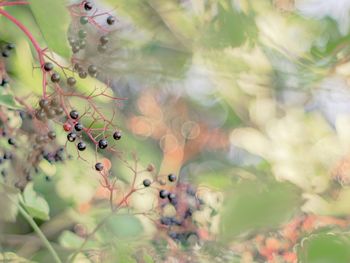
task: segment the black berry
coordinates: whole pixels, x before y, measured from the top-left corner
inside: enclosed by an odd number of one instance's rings
[[[55,72],[55,74],[54,72],[51,76],[51,81],[55,83],[58,83],[60,80],[60,75],[59,74]]]
[[[160,198],[164,199],[168,197],[169,193],[168,191],[163,189],[164,190],[160,190],[159,195]]]
[[[76,83],[76,79],[73,77],[68,77],[67,80],[67,84],[70,86],[74,86]]]
[[[106,21],[107,21],[108,26],[109,25],[113,25],[115,22],[116,21],[114,16],[109,16]]]
[[[83,79],[85,79],[87,76],[87,72],[85,71],[80,71],[79,73],[79,77]]]
[[[2,52],[2,56],[6,58],[10,56],[10,54],[9,50],[3,50]]]
[[[86,148],[86,144],[83,142],[79,142],[77,146],[78,150],[80,151],[84,151]]]
[[[45,99],[41,99],[39,102],[39,104],[40,108],[44,109],[48,108],[49,104],[49,102]]]
[[[90,2],[86,2],[84,5],[84,9],[87,11],[88,11],[92,10],[93,6],[94,5]]]
[[[98,143],[98,145],[100,149],[104,149],[107,148],[108,144],[108,141],[105,139],[101,139]]]
[[[152,180],[147,179],[143,180],[143,184],[145,187],[149,187],[151,185],[151,181]]]
[[[168,176],[168,180],[171,182],[175,182],[177,178],[176,175],[172,174],[169,174]]]
[[[121,132],[120,131],[116,131],[115,133],[114,131],[113,138],[116,140],[120,140],[122,136]]]
[[[98,163],[95,164],[95,169],[98,171],[102,171],[104,167],[103,164],[98,162]]]
[[[98,70],[96,66],[94,65],[90,65],[88,68],[88,73],[91,75],[95,75],[96,74]]]
[[[8,144],[13,145],[17,144],[16,143],[14,138],[9,138],[8,140]]]
[[[70,117],[73,119],[78,119],[79,115],[79,114],[76,110],[72,110],[70,113]]]
[[[77,132],[78,130],[78,132],[83,130],[83,125],[82,124],[78,122],[79,123],[76,123],[74,127]]]
[[[15,48],[15,44],[13,43],[9,43],[4,47],[8,50],[13,50]]]
[[[73,142],[76,140],[77,136],[77,134],[72,132],[68,134],[67,137],[68,141]]]
[[[51,71],[54,67],[54,65],[50,62],[46,62],[43,67],[45,71]]]

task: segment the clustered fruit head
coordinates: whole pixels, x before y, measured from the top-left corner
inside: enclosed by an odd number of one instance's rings
[[[192,220],[192,216],[195,211],[199,209],[200,205],[200,200],[196,196],[196,190],[189,184],[177,182],[177,176],[171,173],[167,177],[170,187],[163,188],[159,190],[160,207],[163,209],[169,205],[173,206],[176,211],[176,215],[173,216],[163,215],[163,211],[160,212],[161,216],[158,222],[165,227],[168,236],[175,241],[184,244],[188,244],[189,237],[196,237],[198,240],[197,228]],[[146,179],[144,182],[144,186],[146,187],[151,183]],[[176,184],[174,185],[174,181]]]

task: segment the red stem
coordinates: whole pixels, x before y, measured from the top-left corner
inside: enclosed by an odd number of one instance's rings
[[[0,15],[2,15],[8,19],[12,22],[28,37],[37,53],[40,64],[40,69],[41,67],[43,77],[42,81],[43,91],[43,97],[46,98],[46,74],[43,68],[43,66],[45,62],[44,56],[41,48],[38,42],[31,33],[27,27],[26,27],[19,21],[14,17],[9,14],[9,13],[2,9],[0,9]],[[11,3],[15,3],[17,2],[13,2]]]
[[[6,2],[0,3],[1,8],[3,6],[10,6],[25,5],[29,5],[29,2],[25,1],[15,1],[13,2]]]

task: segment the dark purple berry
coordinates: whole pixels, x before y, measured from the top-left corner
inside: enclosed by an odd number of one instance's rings
[[[75,120],[78,119],[79,115],[79,114],[76,110],[72,110],[70,113],[70,117]]]
[[[13,145],[17,144],[16,143],[14,138],[9,138],[8,140],[8,144]]]
[[[163,189],[164,190],[160,190],[159,195],[160,198],[164,199],[168,197],[169,193],[167,190]]]
[[[168,176],[168,180],[171,182],[175,182],[177,178],[176,175],[172,174],[169,174]]]
[[[104,149],[107,148],[108,144],[108,141],[105,139],[101,139],[98,143],[98,145],[100,149]]]
[[[114,16],[109,16],[106,21],[107,21],[108,26],[109,25],[113,25],[114,24],[116,20]]]
[[[68,141],[73,142],[76,140],[77,136],[77,134],[72,132],[73,133],[69,133],[67,136]]]
[[[102,171],[104,167],[103,164],[98,162],[98,163],[95,164],[95,169],[98,171]]]
[[[73,77],[68,77],[67,80],[67,84],[70,86],[74,86],[76,83],[76,79]]]
[[[84,151],[86,148],[86,144],[83,142],[79,142],[77,146],[78,150],[80,151]]]
[[[122,133],[120,131],[116,131],[115,133],[114,131],[113,138],[116,140],[120,140],[122,136]]]
[[[145,187],[149,187],[151,185],[151,181],[152,180],[147,179],[143,180],[143,184]]]
[[[83,130],[83,125],[82,124],[78,122],[79,123],[76,123],[74,127],[76,131],[80,132],[81,131]]]
[[[85,10],[88,11],[92,10],[93,6],[94,5],[90,2],[85,2],[84,7]]]
[[[47,62],[43,65],[45,66],[43,67],[46,72],[47,70],[47,72],[52,70],[54,67],[54,66],[51,62]]]
[[[55,83],[58,83],[60,80],[60,75],[59,74],[55,72],[55,74],[54,72],[51,76],[51,81]]]

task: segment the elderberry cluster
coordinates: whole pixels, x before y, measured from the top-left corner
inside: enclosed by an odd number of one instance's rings
[[[173,174],[169,174],[167,178],[170,185],[166,189],[165,187],[159,190],[159,195],[161,211],[161,215],[159,222],[162,226],[166,228],[167,235],[173,240],[182,244],[188,244],[188,241],[194,237],[197,241],[199,237],[197,233],[197,228],[194,223],[192,216],[194,212],[200,209],[201,202],[196,196],[196,189],[191,185],[187,183],[182,183],[178,181],[177,176]],[[168,205],[175,207],[176,215],[171,216],[163,214]],[[144,186],[148,186],[147,178],[144,182]]]

